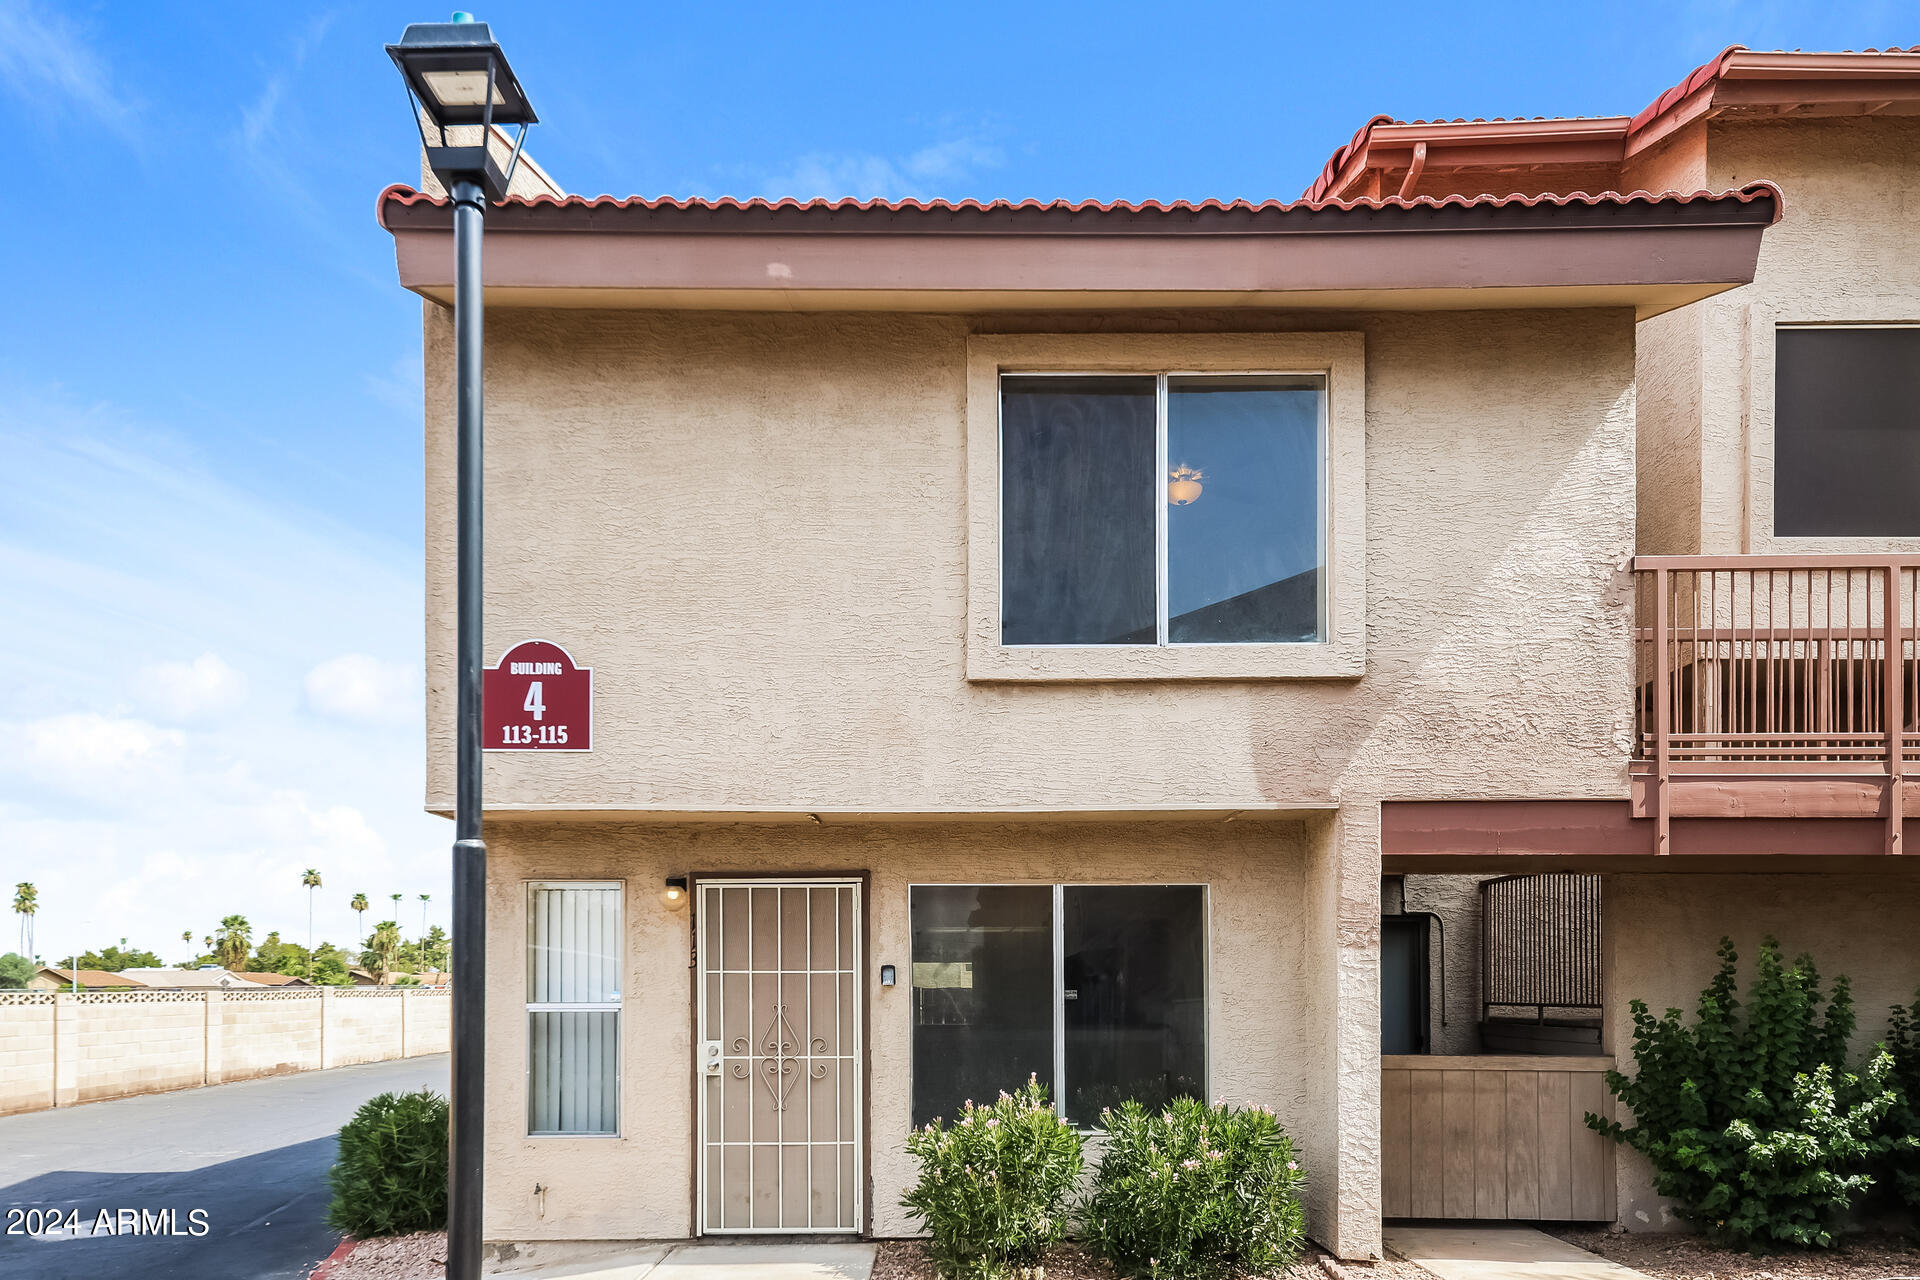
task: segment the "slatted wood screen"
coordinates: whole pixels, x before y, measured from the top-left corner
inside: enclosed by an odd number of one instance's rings
[[[1613,1117],[1613,1100],[1603,1080],[1612,1058],[1508,1056],[1451,1057],[1419,1055],[1382,1058],[1382,1212],[1387,1218],[1580,1221],[1612,1221],[1616,1215],[1614,1143],[1585,1126],[1587,1112]]]

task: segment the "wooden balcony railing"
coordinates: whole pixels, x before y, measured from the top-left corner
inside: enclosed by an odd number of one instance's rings
[[[1920,745],[1914,724],[1920,685],[1920,556],[1769,555],[1639,557],[1635,560],[1638,687],[1635,746],[1637,783],[1656,822],[1656,853],[1667,853],[1677,791],[1693,791],[1682,814],[1763,812],[1779,816],[1877,816],[1886,819],[1888,853],[1901,853],[1905,774]]]

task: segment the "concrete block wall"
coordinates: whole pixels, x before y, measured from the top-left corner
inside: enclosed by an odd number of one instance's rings
[[[54,1005],[51,998],[41,999],[22,993],[0,993],[0,1115],[44,1109],[54,1106]]]
[[[124,997],[90,993],[56,996],[57,1017],[64,1023],[71,1013],[78,1027],[72,1041],[75,1054],[71,1097],[67,1091],[64,1071],[57,1105],[197,1086],[207,1082],[207,1003],[204,993],[133,992]],[[63,1034],[59,1049],[68,1047]]]
[[[324,1033],[325,1066],[331,1067],[406,1057],[404,1043],[404,1016],[408,1000],[420,998],[398,992],[371,992],[331,1001]]]
[[[220,1011],[220,1081],[227,1082],[267,1075],[319,1069],[322,1064],[322,1017],[324,1001],[309,993],[270,992],[236,997],[230,993],[214,1004]]]
[[[0,992],[0,1115],[306,1070],[443,1052],[449,1048],[449,999],[446,990],[318,990],[239,992]]]
[[[411,1057],[446,1051],[450,1044],[451,999],[410,999],[405,1002],[406,1034],[405,1056]]]

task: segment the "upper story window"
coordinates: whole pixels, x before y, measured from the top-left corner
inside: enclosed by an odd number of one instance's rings
[[[1920,537],[1920,404],[1920,326],[1781,326],[1776,332],[1774,531],[1775,537]]]
[[[1320,643],[1326,638],[1326,377],[1321,374],[1008,374],[1000,381],[1001,535],[1001,644],[1008,646],[1138,646]]]
[[[1366,668],[1366,391],[1364,338],[1357,332],[978,334],[967,340],[966,421],[966,674],[969,681],[1249,680],[1359,678]]]

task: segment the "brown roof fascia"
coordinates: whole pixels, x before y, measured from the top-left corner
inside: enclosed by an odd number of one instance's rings
[[[1781,213],[1777,189],[1760,184],[1722,195],[1521,197],[1279,205],[955,205],[653,201],[515,200],[490,209],[486,283],[505,302],[572,291],[614,302],[617,298],[764,297],[770,307],[809,305],[812,299],[866,298],[879,307],[913,295],[912,310],[944,298],[1075,295],[1091,306],[1107,298],[1272,299],[1317,292],[1394,293],[1488,289],[1652,289],[1675,285],[1729,287],[1751,280],[1762,233]],[[450,213],[444,204],[406,192],[382,200],[382,221],[394,235],[402,285],[433,298],[451,296]]]

